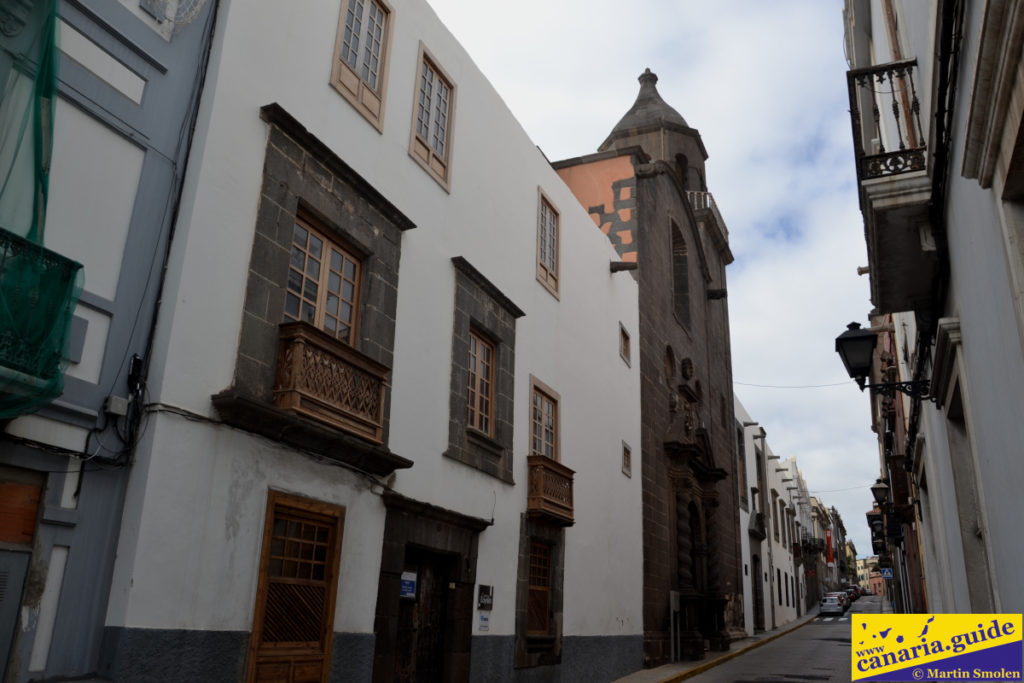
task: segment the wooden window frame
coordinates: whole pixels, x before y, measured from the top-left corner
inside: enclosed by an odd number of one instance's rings
[[[555,205],[542,189],[538,188],[537,231],[537,248],[536,253],[537,269],[536,278],[555,298],[559,299],[559,281],[561,252],[560,243],[561,228],[560,223],[560,213]],[[549,259],[545,258],[545,245],[554,250],[554,257]],[[554,242],[552,246],[549,235],[552,228],[554,232]],[[553,221],[546,223],[546,210],[549,215],[553,217]]]
[[[344,507],[270,489],[268,494],[258,572],[258,577],[248,662],[247,681],[255,680],[259,660],[265,658],[301,661],[310,657],[323,657],[321,680],[326,682],[329,678],[335,613],[345,515]],[[326,590],[318,647],[298,642],[284,642],[273,646],[263,643],[267,599],[271,578],[269,570],[274,533],[274,523],[278,514],[287,514],[293,517],[306,518],[313,523],[331,526],[331,537],[326,554],[325,574],[322,582]]]
[[[457,89],[454,81],[421,41],[415,74],[409,154],[446,192],[450,192],[450,179],[453,147]],[[430,138],[435,138],[437,102],[434,88],[432,88],[427,109],[427,138],[420,134],[419,129],[421,93],[422,93],[421,80],[424,68],[432,72],[435,79],[447,87],[449,93],[446,110],[445,137],[443,144],[443,152],[439,153]]]
[[[530,454],[548,457],[556,461],[560,461],[560,396],[548,386],[532,375],[531,376],[529,419],[530,419]],[[542,411],[546,400],[553,408],[553,432],[551,444],[553,452],[550,456],[543,451],[543,446],[547,443],[543,436],[543,419],[539,423],[534,414],[535,397],[540,397]],[[542,450],[538,451],[534,446],[536,435],[536,431],[539,426],[541,430],[540,438],[542,445]]]
[[[528,564],[527,613],[526,632],[527,636],[546,636],[550,634],[551,626],[551,595],[553,575],[552,564],[554,557],[554,549],[551,544],[531,537]],[[536,595],[542,595],[544,608],[540,613],[530,609]],[[542,569],[546,572],[545,584],[535,583],[535,569]],[[531,615],[542,613],[544,619],[543,628],[538,628],[539,624],[531,623]],[[539,562],[535,562],[535,558],[543,559],[545,563],[542,567]]]
[[[495,370],[498,358],[497,353],[497,345],[471,327],[469,334],[469,349],[467,381],[467,427],[489,437],[494,435],[494,424]],[[477,348],[489,351],[489,363],[483,360],[480,353],[474,353],[474,344]],[[475,405],[483,394],[486,401],[486,411],[479,410]],[[486,392],[481,391],[480,382],[486,382]],[[486,376],[482,376],[481,369],[485,371]]]
[[[631,367],[631,339],[629,333],[621,322],[619,324],[619,354],[626,365]]]
[[[393,9],[383,0],[361,0],[364,8],[360,18],[360,28],[356,50],[357,67],[353,68],[347,61],[344,53],[346,46],[345,35],[350,7],[356,5],[360,0],[346,0],[342,3],[329,83],[369,122],[382,134],[389,64],[389,57],[394,19]],[[381,31],[376,88],[362,76],[365,60],[366,20],[374,4],[380,9],[384,16],[384,25]]]
[[[322,241],[323,245],[317,282],[318,284],[313,321],[305,321],[318,329],[351,346],[355,346],[358,339],[359,314],[362,289],[363,260],[360,255],[337,240],[322,225],[299,213],[294,219],[295,226],[301,228]],[[346,338],[339,336],[336,328],[334,332],[324,327],[324,321],[327,314],[327,303],[331,270],[329,266],[330,253],[332,249],[356,265],[353,279],[346,278],[343,271],[339,273],[339,285],[343,291],[345,281],[351,282],[353,286],[352,301],[346,301],[339,292],[339,311],[342,304],[349,303],[352,308],[352,316],[348,322],[349,332]],[[302,320],[302,303],[310,301],[304,296],[300,296],[298,317],[289,314],[287,303],[289,295],[294,293],[285,282],[285,306],[282,316],[282,321]],[[292,264],[290,255],[288,272],[290,281],[292,272],[298,272]],[[294,249],[294,228],[292,247]]]

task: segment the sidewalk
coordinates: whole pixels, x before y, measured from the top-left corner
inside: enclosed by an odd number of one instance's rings
[[[816,606],[812,611],[792,622],[773,630],[767,631],[735,641],[731,644],[729,652],[708,652],[703,660],[677,662],[639,671],[617,680],[612,683],[675,683],[696,675],[793,631],[814,620],[819,614]]]

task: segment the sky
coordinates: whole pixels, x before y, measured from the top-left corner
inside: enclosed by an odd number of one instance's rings
[[[658,91],[700,134],[710,157],[706,163],[707,184],[728,227],[735,261],[727,269],[734,389],[749,414],[766,429],[768,446],[784,460],[794,455],[812,494],[838,509],[859,556],[870,555],[870,536],[864,514],[871,506],[870,486],[879,475],[878,445],[871,428],[869,398],[849,379],[834,349],[834,340],[851,320],[866,324],[871,305],[868,279],[855,271],[868,262],[857,192],[846,84],[841,0],[636,0],[626,3],[603,0],[427,0],[501,96],[533,140],[552,161],[593,153],[637,97],[639,75],[648,67],[659,76]]]

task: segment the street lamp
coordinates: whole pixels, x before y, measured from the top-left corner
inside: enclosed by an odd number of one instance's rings
[[[854,379],[862,391],[866,388],[873,394],[881,394],[892,398],[897,390],[914,398],[923,398],[929,394],[929,380],[894,382],[886,382],[875,384],[867,384],[867,378],[870,374],[874,349],[877,343],[877,334],[869,329],[861,329],[859,322],[850,322],[846,331],[835,339],[835,350],[839,354],[850,377]]]
[[[873,496],[877,504],[881,507],[885,504],[888,498],[889,488],[887,484],[882,479],[878,479],[870,488]]]

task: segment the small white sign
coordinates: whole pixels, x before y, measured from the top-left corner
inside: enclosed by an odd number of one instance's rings
[[[479,612],[479,631],[489,631],[489,613],[485,612]]]

